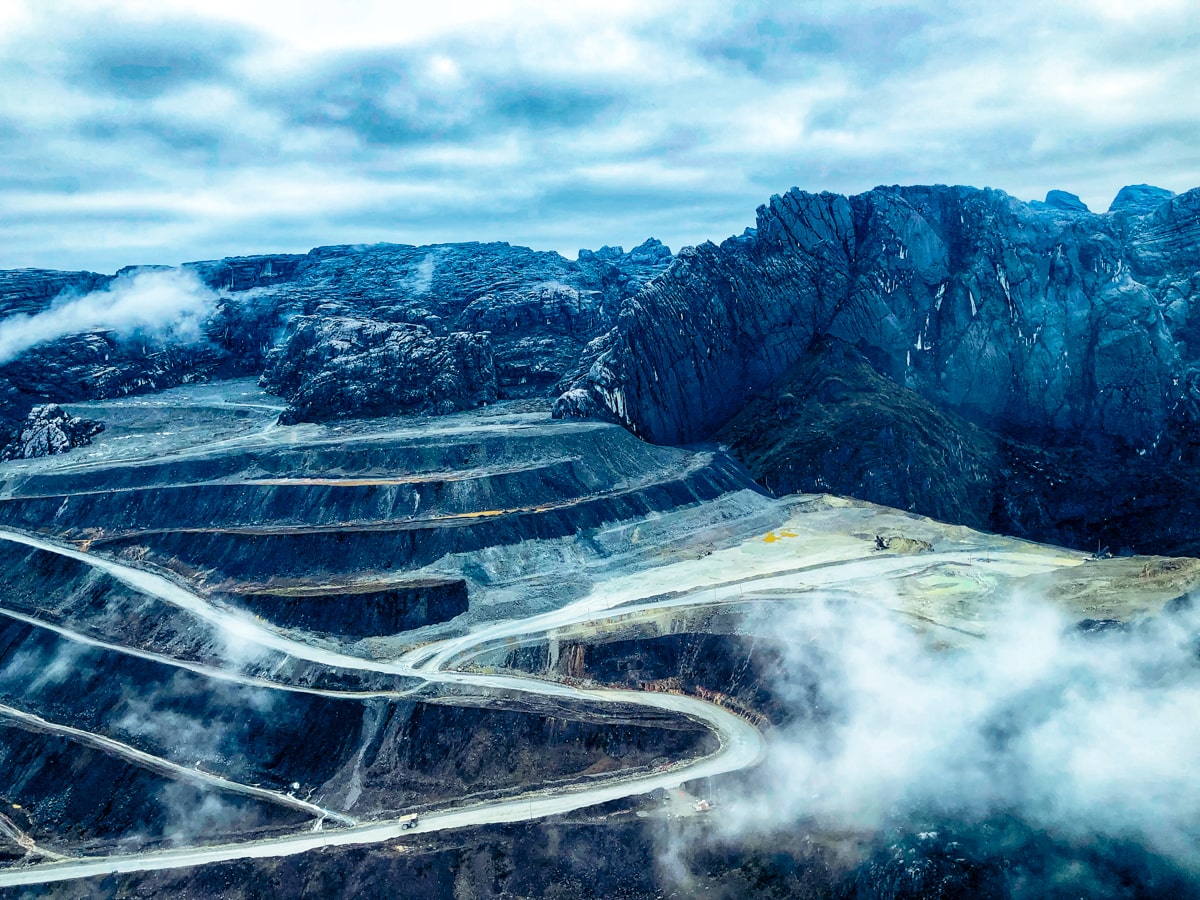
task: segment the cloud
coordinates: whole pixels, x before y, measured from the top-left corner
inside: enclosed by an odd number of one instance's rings
[[[161,20],[151,23],[125,22],[115,29],[110,21],[86,17],[82,22],[75,20],[62,49],[70,61],[67,71],[70,84],[79,90],[101,92],[131,100],[146,100],[197,83],[231,78],[233,65],[252,42],[251,34],[201,20]]]
[[[351,51],[321,61],[283,83],[268,83],[256,94],[256,100],[287,122],[314,135],[327,130],[352,137],[364,148],[449,143],[464,145],[496,141],[512,129],[546,130],[578,128],[619,106],[620,93],[604,86],[559,81],[542,72],[496,64],[497,49],[484,42],[471,44],[455,43],[421,50]]]
[[[809,5],[757,4],[753,11],[745,10],[723,33],[701,39],[700,50],[705,55],[711,55],[773,82],[818,74],[819,67],[834,61],[866,78],[926,63],[928,46],[922,36],[934,19],[932,12],[915,6],[867,9],[837,6],[838,13],[826,14],[822,8]]]
[[[172,343],[194,343],[204,339],[203,325],[215,310],[217,295],[200,281],[194,272],[187,270],[143,270],[121,275],[105,288],[85,295],[62,295],[45,311],[32,315],[17,314],[0,320],[0,364],[8,362],[30,348],[69,335],[97,331],[111,332],[121,338],[140,336]]]
[[[1047,6],[1027,0],[948,11],[932,2],[759,3],[579,3],[561,11],[519,1],[399,12],[389,4],[364,4],[352,15],[301,0],[285,18],[267,7],[225,0],[107,1],[99,15],[93,3],[25,2],[0,36],[0,172],[0,197],[12,221],[37,224],[0,230],[0,267],[35,265],[113,271],[123,265],[308,248],[327,243],[504,240],[573,253],[578,247],[637,243],[652,234],[675,247],[740,232],[766,197],[791,187],[852,193],[891,183],[961,183],[998,187],[1030,200],[1062,187],[1102,210],[1123,184],[1150,181],[1180,192],[1200,183],[1200,109],[1179,102],[1200,76],[1200,27],[1185,4],[1106,5],[1100,15],[1078,2]],[[618,200],[576,210],[555,201],[577,191],[583,201],[606,189]],[[655,159],[659,172],[633,164]]]
[[[762,794],[746,797],[723,812],[722,820],[734,834],[792,826],[873,830],[916,822],[983,821],[996,814],[1016,815],[1035,827],[1069,840],[1090,841],[1097,836],[1134,841],[1200,872],[1200,775],[1194,763],[1200,740],[1200,662],[1196,653],[1200,614],[1195,610],[1087,635],[1047,604],[1019,600],[997,609],[988,639],[954,650],[937,650],[887,609],[886,592],[881,588],[878,605],[827,597],[771,617],[768,630],[783,661],[773,689],[794,716],[770,738],[769,755],[761,770]]]

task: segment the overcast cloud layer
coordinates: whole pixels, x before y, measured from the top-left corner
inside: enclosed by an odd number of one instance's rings
[[[546,10],[542,3],[247,3],[243,0],[86,2],[0,0],[0,269],[30,265],[110,271],[132,263],[160,263],[351,242],[501,240],[564,252],[656,236],[674,248],[740,232],[769,195],[792,187],[853,193],[884,183],[961,183],[1001,188],[1024,199],[1041,199],[1051,187],[1077,192],[1094,209],[1104,210],[1122,184],[1149,182],[1180,192],[1200,184],[1200,22],[1191,0],[1077,0],[955,4],[801,0],[794,2],[573,2]]]

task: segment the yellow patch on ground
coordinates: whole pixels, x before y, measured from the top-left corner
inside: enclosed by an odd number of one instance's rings
[[[783,539],[794,538],[799,537],[797,533],[786,530],[770,531],[761,539],[766,543],[774,543]]]

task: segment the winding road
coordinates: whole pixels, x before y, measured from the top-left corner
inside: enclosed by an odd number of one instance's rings
[[[798,560],[804,564],[746,576],[736,581],[687,587],[663,593],[594,595],[551,612],[477,626],[467,634],[432,642],[391,660],[368,659],[314,646],[283,634],[245,614],[219,606],[164,576],[25,533],[0,529],[0,538],[83,562],[155,598],[185,610],[237,639],[310,662],[370,673],[388,673],[414,678],[418,685],[410,691],[343,691],[299,688],[99,640],[19,612],[0,609],[0,615],[52,630],[61,637],[186,668],[198,673],[285,691],[301,690],[348,698],[405,696],[430,684],[451,684],[553,698],[557,700],[638,707],[687,718],[710,729],[720,742],[717,751],[649,773],[626,773],[571,786],[424,812],[417,828],[405,829],[399,820],[356,824],[348,815],[274,792],[198,773],[98,735],[66,728],[11,707],[0,708],[0,717],[37,719],[36,727],[57,732],[178,777],[197,778],[223,790],[234,790],[309,811],[317,820],[310,830],[286,836],[219,845],[57,860],[0,869],[0,886],[35,884],[109,874],[176,868],[240,859],[288,856],[327,846],[342,846],[386,841],[410,834],[531,819],[567,812],[753,766],[763,755],[765,742],[755,726],[722,707],[685,695],[580,687],[533,677],[486,674],[452,668],[493,647],[544,638],[557,629],[607,619],[744,602],[748,583],[757,595],[772,591],[830,590],[851,581],[872,581],[920,571],[938,564],[977,562],[983,549],[988,549],[988,566],[1033,571],[1079,561],[1076,555],[977,546],[919,556],[871,555],[852,548]],[[322,829],[326,820],[340,821],[345,827]]]
[[[0,716],[66,736],[167,774],[302,809],[317,817],[317,825],[329,818],[350,825],[330,832],[318,828],[294,835],[221,845],[62,860],[0,870],[0,886],[30,885],[116,873],[184,867],[213,862],[292,855],[323,847],[374,843],[409,834],[532,819],[575,810],[749,767],[759,760],[763,751],[763,738],[754,726],[723,708],[689,696],[611,689],[587,689],[540,679],[453,671],[443,668],[444,659],[470,650],[471,642],[460,638],[437,642],[392,661],[369,660],[316,647],[283,635],[236,611],[220,608],[166,577],[24,533],[0,529],[0,538],[83,562],[151,596],[188,611],[217,628],[232,630],[240,639],[308,661],[367,672],[383,672],[416,677],[423,683],[440,682],[599,704],[639,706],[686,717],[708,727],[720,741],[716,752],[648,774],[617,776],[594,783],[423,813],[418,827],[406,829],[397,820],[355,825],[350,817],[280,793],[233,782],[164,760],[103,736],[56,724],[13,707],[0,707]],[[0,614],[37,627],[45,627],[65,638],[186,667],[191,671],[288,691],[298,688],[223,672],[218,675],[212,668],[101,641],[15,611],[0,610]],[[502,623],[504,634],[532,638],[559,624],[585,622],[591,615],[576,605],[553,614]],[[343,697],[397,696],[399,692],[320,692]],[[480,643],[495,639],[496,627],[482,628]]]

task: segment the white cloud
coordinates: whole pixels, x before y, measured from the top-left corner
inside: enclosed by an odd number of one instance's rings
[[[1005,812],[1064,838],[1090,840],[1097,835],[1136,841],[1191,868],[1200,868],[1200,772],[1195,765],[1200,722],[1192,712],[1200,702],[1200,672],[1194,640],[1200,617],[1194,610],[1141,623],[1129,631],[1084,636],[1053,607],[1028,600],[997,606],[988,639],[957,650],[936,650],[887,608],[886,588],[881,587],[877,605],[834,599],[799,600],[790,613],[772,614],[768,630],[783,659],[774,691],[800,718],[773,734],[761,775],[765,795],[752,795],[726,809],[722,818],[735,832],[768,829],[802,821],[833,829],[875,829],[904,822],[977,821]]]
[[[80,296],[65,295],[54,302],[49,309],[31,316],[18,314],[0,320],[0,364],[10,361],[32,347],[69,335],[97,331],[109,331],[120,337],[145,336],[176,343],[194,343],[203,339],[203,325],[214,310],[217,297],[193,272],[186,270],[154,270],[131,273],[118,278],[106,288]]]
[[[1182,101],[1200,78],[1200,26],[1181,4],[1160,0],[1129,20],[1121,4],[1048,6],[1028,0],[951,12],[934,3],[747,4],[583,2],[549,8],[534,3],[447,3],[425,9],[376,1],[350,5],[207,2],[57,3],[20,3],[0,58],[0,202],[25,228],[4,229],[0,264],[111,269],[130,263],[165,262],[356,241],[507,240],[561,250],[657,237],[676,247],[739,232],[767,196],[793,186],[853,193],[884,183],[964,183],[1002,188],[1030,200],[1062,187],[1102,210],[1125,183],[1151,182],[1180,192],[1200,182],[1200,108]],[[545,199],[565,195],[564,184],[595,185],[596,172],[619,201],[571,210]]]

